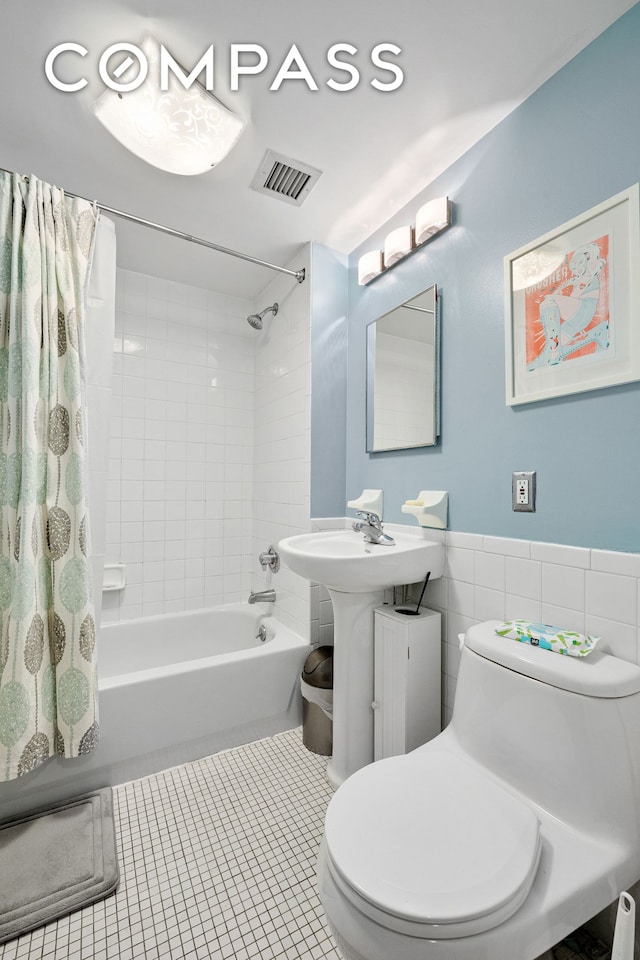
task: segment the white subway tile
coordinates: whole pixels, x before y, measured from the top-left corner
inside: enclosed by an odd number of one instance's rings
[[[444,674],[443,693],[443,701],[444,707],[453,710],[454,706],[456,686],[457,678]]]
[[[474,587],[472,584],[456,580],[448,580],[448,594],[447,609],[464,616],[475,617],[475,600]]]
[[[154,561],[148,561],[143,564],[143,583],[155,583],[164,579],[164,560],[158,560]]]
[[[192,540],[183,539],[185,540],[165,541],[165,554],[167,559],[182,559],[186,561],[204,557],[205,551],[205,543],[204,539]]]
[[[542,622],[549,625],[554,626],[561,630],[568,630],[583,633],[585,632],[585,617],[584,610],[573,610],[568,608],[548,603],[543,602],[541,612]]]
[[[474,581],[476,585],[485,587],[504,592],[505,588],[505,557],[499,554],[489,553],[482,550],[474,551]]]
[[[143,534],[145,542],[152,542],[150,541],[163,542],[165,539],[165,526],[164,521],[160,520],[161,521],[145,521],[143,525]]]
[[[143,586],[143,604],[160,603],[164,598],[164,582],[161,580],[157,580],[152,582],[145,582]],[[157,612],[163,612],[161,610]]]
[[[320,625],[319,630],[319,640],[322,645],[333,645],[334,639],[334,629],[333,624],[329,625]]]
[[[120,506],[120,520],[126,522],[135,522],[143,519],[143,501],[129,500],[123,502]]]
[[[129,543],[121,542],[119,561],[126,563],[124,564],[142,562],[144,558],[144,544],[139,541],[134,541]]]
[[[164,585],[164,594],[165,600],[170,601],[184,598],[185,594],[185,582],[183,578],[179,580],[167,580]]]
[[[143,587],[141,583],[135,584],[128,583],[122,592],[121,608],[134,605],[141,604],[142,602]]]
[[[475,586],[474,618],[478,621],[493,620],[497,619],[502,620],[505,618],[505,595],[503,591],[495,590],[480,586]]]
[[[446,675],[457,678],[459,668],[461,653],[458,642],[452,644],[447,642],[443,644],[442,657],[442,666]]]
[[[559,564],[542,562],[542,602],[576,610],[584,610],[585,604],[585,570],[580,567],[572,567]]]
[[[594,571],[586,571],[586,613],[616,621],[636,625],[638,615],[637,602],[637,582],[635,578]]]
[[[451,531],[446,531],[445,541],[447,546],[458,547],[468,549],[479,550],[483,549],[483,542],[484,538],[482,535]]]
[[[537,542],[533,541],[531,545],[531,559],[538,560],[553,564],[572,566],[578,568],[589,569],[590,563],[591,551],[588,549],[552,543]]]
[[[528,559],[530,556],[530,541],[516,539],[487,536],[483,536],[483,549],[487,552],[503,554],[508,557],[516,557]]]
[[[609,653],[620,658],[638,663],[638,632],[635,626],[598,617],[591,614],[585,614],[585,633],[601,637],[597,649],[602,652]]]
[[[329,624],[334,622],[334,617],[333,608],[331,600],[324,600],[319,602],[319,619],[321,625]]]
[[[464,581],[468,583],[473,583],[474,579],[474,554],[472,550],[454,546],[447,546],[445,552],[445,575],[451,579]]]
[[[640,554],[636,553],[630,553],[609,551],[594,549],[591,552],[591,570],[631,577],[640,578]]]
[[[467,630],[477,622],[473,617],[464,616],[451,611],[447,615],[447,619],[445,633],[445,639],[448,644],[458,644],[460,634],[466,634]]]
[[[425,602],[428,607],[440,610],[447,609],[449,606],[448,593],[449,581],[445,576],[441,578],[430,580],[425,595]]]
[[[120,533],[121,543],[138,543],[142,540],[143,532],[143,522],[127,522],[120,524]]]
[[[540,622],[542,618],[542,605],[540,600],[527,597],[514,595],[507,593],[505,605],[505,619],[522,619]]]
[[[539,600],[541,596],[541,565],[540,561],[534,561],[507,555],[506,564],[506,592],[512,594]]]

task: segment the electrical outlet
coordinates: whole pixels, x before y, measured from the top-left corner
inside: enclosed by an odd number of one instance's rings
[[[522,512],[535,512],[536,474],[534,470],[527,472],[514,472],[512,475],[512,507],[513,511]]]
[[[518,505],[529,505],[529,479],[526,477],[521,477],[517,480],[516,489],[516,501]]]

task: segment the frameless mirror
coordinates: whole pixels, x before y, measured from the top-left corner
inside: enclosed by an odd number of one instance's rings
[[[434,445],[439,435],[439,383],[438,302],[437,289],[435,284],[367,326],[367,452],[378,452]]]

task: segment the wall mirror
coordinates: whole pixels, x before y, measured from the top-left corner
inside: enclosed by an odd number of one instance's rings
[[[437,288],[435,284],[368,325],[367,330],[367,452],[378,452],[435,445],[439,434],[439,378],[438,303]]]

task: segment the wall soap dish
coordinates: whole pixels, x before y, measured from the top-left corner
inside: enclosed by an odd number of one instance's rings
[[[102,588],[103,592],[119,591],[124,589],[126,585],[126,569],[125,564],[119,563],[104,563],[103,585]]]
[[[421,526],[440,529],[446,529],[447,523],[448,495],[447,491],[433,491],[421,490],[416,500],[408,500],[400,507],[403,513],[413,515]]]
[[[367,512],[374,513],[380,518],[382,518],[383,499],[383,490],[364,489],[359,498],[347,501],[347,507],[356,510]]]

